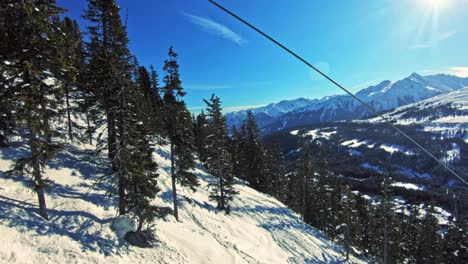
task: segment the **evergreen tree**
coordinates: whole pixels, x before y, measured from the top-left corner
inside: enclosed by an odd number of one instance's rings
[[[138,122],[132,122],[132,126],[126,134],[123,140],[125,144],[121,151],[121,165],[124,175],[127,180],[126,201],[129,211],[133,212],[138,220],[137,232],[141,231],[144,223],[150,223],[158,214],[157,207],[150,204],[160,190],[157,185],[157,172],[158,166],[153,159],[152,155],[154,151],[149,142],[149,138],[150,132],[147,131],[143,123]],[[141,107],[140,114],[140,118],[144,116]],[[133,97],[137,98],[138,96]]]
[[[195,119],[194,122],[194,127],[195,143],[199,159],[202,164],[205,164],[207,160],[207,148],[206,144],[207,138],[207,118],[203,110]]]
[[[190,113],[186,108],[185,102],[178,100],[186,94],[183,90],[182,84],[179,73],[179,66],[177,62],[177,55],[171,47],[168,53],[169,59],[165,60],[163,69],[166,73],[164,80],[165,85],[163,89],[164,93],[163,100],[164,105],[165,123],[166,130],[170,140],[171,162],[171,172],[173,195],[174,215],[177,220],[179,220],[178,214],[177,195],[176,182],[178,182],[183,186],[189,187],[194,191],[196,186],[199,184],[196,175],[191,171],[195,165],[193,154],[195,151],[193,131]]]
[[[296,167],[296,173],[294,174],[292,179],[294,188],[294,196],[293,200],[292,207],[295,211],[300,213],[305,221],[310,223],[313,216],[311,215],[316,212],[311,210],[310,211],[311,207],[307,204],[316,203],[311,196],[315,193],[313,191],[315,182],[313,178],[314,176],[313,164],[312,155],[305,129],[301,129],[298,134],[300,142],[300,155],[297,162]]]
[[[244,134],[244,150],[246,166],[245,171],[245,179],[249,182],[251,187],[261,192],[265,192],[266,188],[266,181],[264,173],[264,150],[263,145],[261,141],[260,131],[254,117],[253,113],[251,111],[247,111],[247,116],[242,129],[245,129]]]
[[[88,7],[84,17],[92,23],[88,28],[90,41],[87,43],[88,69],[85,76],[87,85],[87,89],[93,96],[95,103],[106,113],[107,143],[108,155],[118,181],[119,213],[122,215],[126,213],[125,194],[126,185],[125,170],[120,163],[123,158],[119,156],[122,152],[118,150],[126,145],[122,138],[125,133],[126,125],[125,120],[129,114],[127,107],[128,101],[128,96],[132,83],[132,74],[133,64],[131,63],[132,57],[128,48],[128,41],[126,29],[122,24],[118,6],[114,0],[105,1],[93,0],[88,0]]]
[[[66,16],[62,23],[61,29],[62,28],[66,37],[64,39],[62,52],[63,64],[63,73],[60,79],[63,83],[64,94],[65,98],[65,107],[67,122],[67,132],[68,136],[71,141],[76,137],[76,129],[81,129],[80,125],[73,121],[72,116],[78,115],[79,110],[79,99],[81,92],[79,89],[79,74],[84,71],[85,63],[83,44],[82,35],[80,29],[76,20],[72,20]]]
[[[356,210],[358,219],[356,223],[355,234],[354,238],[352,243],[358,247],[359,249],[363,250],[365,256],[368,256],[369,249],[370,243],[370,225],[371,219],[370,210],[371,204],[361,195],[356,195]]]
[[[443,262],[448,263],[460,264],[464,263],[467,258],[468,260],[468,231],[465,219],[461,218],[457,219],[451,219],[449,226],[442,242]]]
[[[146,125],[148,130],[152,131],[153,134],[161,134],[162,122],[162,104],[158,85],[157,74],[153,67],[150,67],[151,73],[143,66],[138,66],[136,72],[135,81],[141,96],[140,95],[139,107],[144,109],[143,111],[144,113],[142,122]]]
[[[219,178],[217,183],[209,183],[212,190],[210,197],[210,199],[217,202],[217,207],[221,210],[225,210],[228,214],[230,211],[230,204],[237,192],[233,188],[234,180],[232,173],[228,148],[228,140],[226,120],[222,113],[221,102],[219,98],[212,94],[210,101],[204,100],[207,105],[208,123],[207,130],[208,134],[206,137],[206,145],[207,157],[206,161],[208,169]]]
[[[420,234],[418,233],[420,229],[419,210],[417,206],[413,205],[407,209],[409,212],[409,216],[404,219],[403,225],[402,236],[403,234],[402,241],[402,250],[406,260],[409,263],[416,263],[416,257],[418,238]]]
[[[440,245],[439,226],[437,219],[434,215],[433,207],[434,206],[430,205],[425,208],[426,213],[421,222],[418,232],[417,246],[415,258],[415,263],[440,263],[441,255],[440,249]]]
[[[30,151],[30,155],[16,160],[10,173],[21,175],[30,175],[33,180],[33,186],[38,198],[39,206],[39,213],[44,219],[48,219],[47,205],[45,199],[45,189],[51,180],[43,177],[42,171],[60,148],[60,145],[52,141],[52,137],[56,136],[59,132],[50,124],[60,116],[60,105],[63,93],[60,84],[56,78],[63,73],[60,54],[63,35],[59,26],[59,15],[63,10],[56,6],[53,0],[36,1],[28,0],[10,1],[7,5],[2,4],[2,15],[7,15],[2,21],[8,21],[7,29],[5,29],[7,46],[10,53],[7,57],[9,66],[2,75],[12,76],[7,84],[10,96],[9,103],[14,103],[18,128],[24,131]],[[12,15],[16,18],[15,22],[11,21]]]
[[[280,150],[279,143],[275,141],[270,148],[266,150],[265,157],[265,165],[266,185],[266,189],[268,194],[272,195],[282,202],[286,202],[287,191],[286,172],[286,167],[284,157]]]
[[[247,134],[245,124],[242,124],[239,130],[233,126],[231,130],[232,135],[232,139],[230,140],[230,144],[229,149],[231,154],[232,162],[233,173],[236,178],[244,180],[247,180],[246,174],[248,163],[246,156],[247,144],[246,139],[247,141]]]

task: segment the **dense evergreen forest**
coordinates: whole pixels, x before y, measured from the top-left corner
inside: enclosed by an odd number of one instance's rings
[[[152,240],[145,230],[154,219],[171,213],[179,221],[176,184],[192,189],[199,184],[193,169],[198,162],[218,179],[209,186],[218,210],[230,214],[230,204],[238,193],[234,185],[239,181],[246,182],[250,187],[273,196],[299,214],[306,223],[322,231],[345,247],[347,254],[361,255],[378,262],[393,263],[465,263],[468,258],[468,239],[467,218],[462,212],[451,218],[448,225],[440,226],[435,215],[434,205],[426,200],[422,209],[415,205],[408,205],[405,209],[394,210],[392,200],[395,194],[389,187],[389,177],[383,177],[378,183],[381,187],[373,200],[368,200],[331,168],[324,148],[310,143],[303,129],[299,133],[297,161],[289,171],[281,146],[282,142],[263,140],[255,119],[251,111],[240,127],[227,127],[222,110],[222,100],[215,95],[207,95],[206,110],[195,116],[187,108],[184,98],[186,94],[180,74],[176,47],[168,47],[167,58],[161,58],[164,73],[158,73],[153,66],[140,65],[129,49],[127,31],[115,1],[88,0],[88,7],[83,16],[90,23],[86,29],[81,29],[77,22],[63,16],[64,10],[56,5],[55,0],[2,0],[0,11],[0,146],[7,146],[11,138],[20,137],[28,144],[30,156],[16,160],[8,174],[31,178],[31,189],[36,192],[41,216],[48,220],[49,214],[45,198],[51,180],[44,175],[43,171],[53,157],[62,150],[65,143],[78,141],[97,145],[99,152],[107,153],[109,172],[101,181],[109,181],[109,195],[118,199],[118,215],[129,215],[138,219],[138,228],[135,234]],[[170,210],[152,205],[151,201],[159,195],[157,165],[152,156],[155,144],[169,144],[174,208]],[[83,117],[84,123],[76,123],[76,116]]]

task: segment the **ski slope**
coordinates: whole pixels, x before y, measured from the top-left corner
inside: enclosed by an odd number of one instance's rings
[[[201,184],[195,193],[179,187],[180,222],[176,222],[172,214],[154,223],[153,228],[158,241],[156,248],[139,248],[129,245],[120,237],[132,227],[125,218],[114,221],[116,214],[116,200],[105,196],[107,188],[104,181],[100,184],[95,184],[99,178],[105,176],[107,163],[104,157],[92,155],[95,146],[85,145],[67,145],[45,172],[46,176],[54,181],[46,194],[50,220],[46,221],[38,216],[36,195],[28,187],[28,179],[13,177],[8,178],[0,177],[0,235],[1,233],[0,263],[224,263],[344,263],[343,249],[328,240],[324,234],[302,222],[298,216],[274,198],[258,192],[239,182],[234,186],[241,192],[234,202],[231,215],[226,215],[216,210],[213,203],[208,200],[207,184],[216,179],[199,168],[196,171]],[[162,191],[154,203],[162,206],[171,206],[172,193],[170,187],[168,148],[163,146],[156,149],[155,157],[160,166],[159,184]],[[0,168],[1,174],[10,168],[12,160],[27,154],[27,148],[20,143],[16,143],[8,148],[0,149]],[[352,258],[350,263],[363,263],[363,260]]]

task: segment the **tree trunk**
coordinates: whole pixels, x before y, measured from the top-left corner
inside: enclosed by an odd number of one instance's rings
[[[40,216],[47,220],[49,219],[47,209],[44,192],[44,186],[41,173],[39,162],[39,154],[37,148],[36,132],[31,130],[30,131],[30,136],[29,145],[30,145],[32,161],[33,175],[35,183],[35,191],[37,194],[39,206],[39,212]]]
[[[70,140],[73,141],[72,127],[71,112],[70,106],[69,93],[69,86],[67,85],[65,85],[65,89],[66,103],[67,110],[68,126],[68,132]]]
[[[136,232],[141,232],[143,225],[144,220],[143,219],[141,216],[138,220],[139,220],[138,222],[138,226],[136,230]]]
[[[119,198],[118,205],[119,203],[119,215],[125,215],[126,213],[125,191],[125,178],[123,172],[119,169],[118,173],[119,175],[119,184],[118,188]]]
[[[90,119],[88,114],[86,114],[87,128],[88,137],[89,141],[89,143],[91,146],[93,142],[92,139],[92,134],[93,134],[91,130]]]
[[[116,149],[117,151],[116,144],[116,138],[115,117],[115,113],[111,111],[108,110],[107,117],[107,121],[108,141],[108,157],[112,163],[113,170],[116,171],[117,168],[115,159],[116,155]]]
[[[220,155],[218,152],[217,164],[218,168],[219,185],[220,191],[220,198],[219,205],[220,209],[225,209],[224,200],[223,180],[222,170],[221,168]]]
[[[174,145],[172,141],[171,142],[171,175],[172,181],[173,199],[174,215],[177,221],[179,221],[178,212],[177,197],[176,186],[175,167],[174,147]]]

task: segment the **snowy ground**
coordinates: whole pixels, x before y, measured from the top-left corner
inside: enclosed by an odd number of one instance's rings
[[[23,178],[12,177],[8,178],[0,177],[0,233],[2,237],[0,251],[0,263],[264,263],[345,263],[341,248],[328,240],[325,235],[302,222],[298,216],[272,197],[259,193],[239,182],[236,186],[241,195],[234,201],[232,214],[228,216],[215,210],[213,203],[208,200],[207,184],[215,179],[201,170],[197,169],[201,184],[195,193],[180,188],[179,202],[181,206],[179,223],[171,216],[156,222],[154,229],[159,242],[157,248],[143,249],[129,246],[110,229],[116,215],[116,201],[105,196],[106,186],[95,183],[98,178],[105,175],[106,161],[100,157],[92,155],[93,146],[78,146],[68,145],[52,163],[45,173],[54,182],[48,191],[46,199],[49,207],[50,221],[45,221],[38,216],[36,196],[27,186],[28,181]],[[160,166],[160,186],[162,190],[155,203],[162,206],[170,206],[172,193],[168,174],[169,164],[167,148],[161,146],[156,152],[155,156]],[[0,149],[0,172],[8,170],[12,160],[26,154],[28,150],[19,144],[5,149]],[[364,262],[353,258],[351,264]]]

